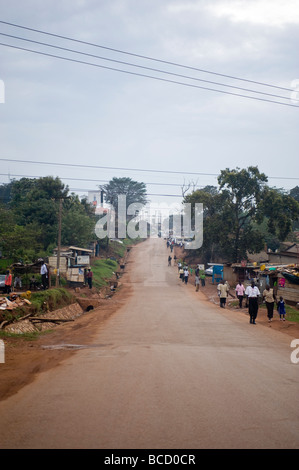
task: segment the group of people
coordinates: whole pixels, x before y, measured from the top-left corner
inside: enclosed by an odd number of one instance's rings
[[[171,265],[172,258],[169,254],[168,259],[168,266],[172,266]],[[177,258],[175,254],[174,257],[174,263],[176,263]]]
[[[190,275],[189,269],[187,265],[183,266],[179,261],[178,266],[179,278],[181,279],[183,283],[187,284],[189,279],[189,275]]]
[[[277,310],[279,314],[281,321],[285,321],[285,317],[286,313],[284,300],[282,296],[277,300],[273,290],[268,284],[262,293],[262,294],[254,281],[251,282],[251,285],[247,286],[246,289],[241,281],[239,281],[235,289],[236,295],[239,301],[239,308],[242,308],[243,300],[245,296],[248,300],[248,306],[251,324],[256,324],[256,319],[258,311],[259,305],[259,298],[262,297],[266,304],[268,321],[272,323],[275,301],[277,304]]]
[[[14,284],[11,272],[8,270],[7,270],[5,275],[4,288],[4,293],[9,295],[12,289],[12,283],[14,286],[14,288],[18,288],[21,289],[22,287],[22,283],[21,279],[17,274],[14,279]]]
[[[186,265],[182,265],[181,261],[180,263],[179,261],[178,266],[179,278],[186,284],[187,284],[189,280],[189,276],[192,275],[192,269],[191,269]],[[195,271],[195,287],[197,292],[199,290],[200,282],[204,288],[205,284],[205,273],[199,269],[198,265]]]
[[[10,294],[12,290],[12,285],[16,289],[21,289],[22,287],[22,281],[21,277],[17,274],[14,278],[14,283],[13,281],[13,277],[10,271],[11,270],[7,270],[5,276],[4,284],[5,283],[4,289],[4,293],[6,294]],[[48,288],[48,270],[47,266],[45,262],[43,262],[41,266],[40,272],[41,276],[42,286],[43,290]],[[30,278],[30,290],[37,288],[38,284],[39,284],[37,280],[34,275]]]

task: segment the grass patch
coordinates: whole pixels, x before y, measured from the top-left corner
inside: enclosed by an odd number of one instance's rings
[[[30,300],[31,304],[30,309],[34,314],[47,310],[52,311],[57,309],[62,308],[74,302],[74,296],[67,290],[63,288],[52,288],[47,290],[38,292],[32,293]]]
[[[117,270],[119,264],[115,261],[110,259],[101,259],[99,260],[95,260],[92,266],[93,278],[93,286],[97,288],[100,288],[108,285],[109,279],[111,279],[113,275]]]
[[[299,323],[299,310],[295,309],[297,308],[286,304],[285,303],[286,316],[286,320],[293,322]],[[276,307],[276,303],[275,302],[274,311],[274,318],[275,316],[277,317],[278,316],[278,312]],[[266,304],[264,303],[262,303],[260,307],[266,310]]]
[[[0,323],[3,321],[9,321],[13,319],[17,319],[30,313],[33,315],[36,315],[62,308],[73,303],[75,299],[73,295],[70,292],[63,288],[55,288],[37,292],[32,293],[30,299],[31,305],[25,305],[21,307],[16,308],[11,311],[6,310],[1,313],[0,319]]]
[[[299,323],[299,310],[298,310],[294,307],[289,305],[285,305],[286,313],[286,319],[289,321]],[[231,301],[233,302],[229,302],[230,306],[237,308],[239,305],[239,301]],[[266,305],[267,304],[263,303],[258,307],[266,310]],[[277,308],[276,310],[276,305],[275,303],[274,311],[274,315],[278,315]],[[243,301],[243,307],[245,307],[245,301]]]
[[[13,262],[13,260],[11,259],[7,259],[4,258],[0,259],[0,274],[5,274],[6,271],[10,266]]]
[[[17,338],[23,339],[26,341],[34,341],[38,339],[42,335],[43,335],[47,334],[51,332],[51,330],[38,331],[32,332],[18,333],[14,333],[3,330],[0,330],[0,338],[6,338],[19,339]]]
[[[141,243],[144,240],[140,238],[132,239],[126,238],[121,240],[122,244],[116,241],[111,241],[109,242],[110,250],[116,258],[123,258],[125,255],[128,247]]]
[[[299,323],[299,311],[294,307],[287,305],[286,306],[286,319],[293,322]]]

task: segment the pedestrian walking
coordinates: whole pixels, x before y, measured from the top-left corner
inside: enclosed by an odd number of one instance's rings
[[[263,292],[263,298],[265,301],[266,306],[267,310],[268,321],[271,322],[273,318],[274,305],[275,297],[273,290],[273,288],[272,290],[268,284]]]
[[[201,285],[203,287],[205,287],[205,282],[206,276],[204,272],[205,271],[201,271],[200,275]]]
[[[41,267],[40,273],[42,278],[42,285],[44,290],[47,289],[48,281],[48,270],[46,265],[44,261]]]
[[[280,300],[277,303],[277,309],[280,316],[280,321],[285,321],[286,310],[285,309],[285,304],[284,300],[282,296],[280,296]]]
[[[252,281],[251,285],[246,288],[245,293],[245,294],[248,298],[249,307],[250,323],[252,324],[256,324],[256,320],[258,312],[258,298],[260,294],[260,292],[258,288],[253,281]]]
[[[171,266],[171,262],[172,258],[169,254],[168,261],[168,266]]]
[[[87,279],[88,285],[90,289],[92,288],[93,274],[93,273],[89,267],[87,274]]]
[[[187,267],[184,269],[184,281],[186,285],[188,282],[189,275],[189,271]]]
[[[16,277],[15,275],[14,284],[14,288],[18,288],[21,289],[22,287],[22,283],[21,278],[17,275]]]
[[[12,276],[9,270],[6,271],[5,280],[4,293],[9,294],[10,294],[11,290],[12,282]]]
[[[197,275],[195,275],[195,280],[196,292],[199,290],[200,280],[199,276]]]
[[[241,310],[242,306],[243,300],[245,292],[245,288],[241,281],[240,280],[236,286],[235,291],[236,291],[236,295],[239,301],[239,307]]]
[[[218,285],[217,288],[218,293],[220,300],[220,306],[221,308],[225,308],[226,302],[228,295],[229,288],[228,284],[221,280]]]
[[[179,273],[179,277],[182,281],[183,283],[184,281],[184,269],[181,267],[180,266]]]

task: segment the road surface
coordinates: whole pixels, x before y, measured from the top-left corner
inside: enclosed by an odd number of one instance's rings
[[[299,365],[291,361],[290,337],[259,325],[250,325],[247,316],[224,310],[206,301],[201,294],[182,284],[174,267],[168,267],[168,253],[164,240],[150,239],[132,249],[129,279],[133,286],[133,292],[126,303],[98,329],[94,342],[78,350],[60,365],[40,374],[35,381],[21,389],[18,393],[0,403],[0,448],[27,449],[219,449],[299,448]]]

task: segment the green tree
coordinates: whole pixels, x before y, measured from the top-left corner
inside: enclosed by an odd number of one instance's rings
[[[267,178],[264,173],[260,173],[257,167],[252,166],[247,169],[228,169],[222,170],[218,179],[219,187],[227,196],[226,202],[223,209],[225,217],[227,221],[228,234],[230,235],[229,240],[226,244],[227,248],[227,254],[232,260],[237,262],[247,257],[247,251],[252,252],[259,251],[263,246],[263,242],[261,233],[253,227],[251,222],[255,220],[258,212],[259,205],[262,199]]]
[[[43,246],[42,245],[42,236],[41,229],[34,224],[29,224],[26,226],[17,225],[14,218],[14,213],[6,207],[0,207],[0,246],[4,257],[12,258],[15,262],[21,259],[25,262],[30,262],[34,260],[39,252],[42,255]]]
[[[292,229],[292,224],[298,217],[298,204],[293,197],[273,188],[267,187],[267,176],[259,171],[257,167],[250,167],[246,169],[222,170],[218,179],[219,185],[219,191],[211,191],[207,188],[193,193],[185,198],[184,202],[194,203],[199,202],[203,203],[204,209],[204,224],[203,245],[200,251],[203,255],[205,261],[213,261],[220,258],[233,262],[239,262],[247,257],[247,253],[253,253],[261,251],[264,246],[265,240],[270,240],[272,244],[285,240]]]
[[[126,230],[126,224],[136,215],[135,213],[128,215],[128,209],[130,205],[136,204],[135,210],[138,210],[137,205],[145,205],[147,201],[146,186],[143,182],[137,182],[128,177],[118,178],[114,177],[108,184],[100,187],[100,188],[104,193],[106,202],[112,206],[115,212],[115,225],[116,231],[115,235],[118,237],[123,237]],[[119,196],[125,196],[126,200],[120,203],[126,206],[121,208],[125,210],[125,215],[119,221],[119,214],[121,213],[119,205]]]
[[[49,246],[53,244],[57,238],[58,226],[58,221],[59,199],[67,197],[68,190],[58,177],[54,178],[49,176],[44,178],[34,179],[22,178],[21,180],[15,181],[12,187],[11,196],[10,207],[13,211],[15,215],[17,225],[26,226],[30,224],[36,224],[41,231],[42,235],[43,250],[47,250]]]
[[[86,245],[92,241],[95,237],[94,230],[96,219],[93,207],[84,199],[82,203],[77,196],[73,193],[63,202],[62,225],[62,232],[61,237],[62,245],[74,245],[86,247]]]
[[[109,204],[111,204],[116,212],[118,212],[118,195],[126,195],[126,209],[130,205],[134,203],[146,204],[147,200],[146,190],[146,186],[143,182],[139,182],[135,181],[128,177],[118,178],[114,177],[109,183],[100,187],[100,189],[104,191],[105,197],[105,201]]]
[[[289,195],[294,198],[298,203],[299,201],[299,186],[298,186],[294,187],[294,188],[290,190]]]
[[[299,203],[290,195],[286,194],[279,190],[272,188],[265,188],[260,206],[261,215],[267,218],[268,231],[273,235],[277,237],[280,241],[284,241],[292,230],[293,223],[298,220],[299,212]]]

